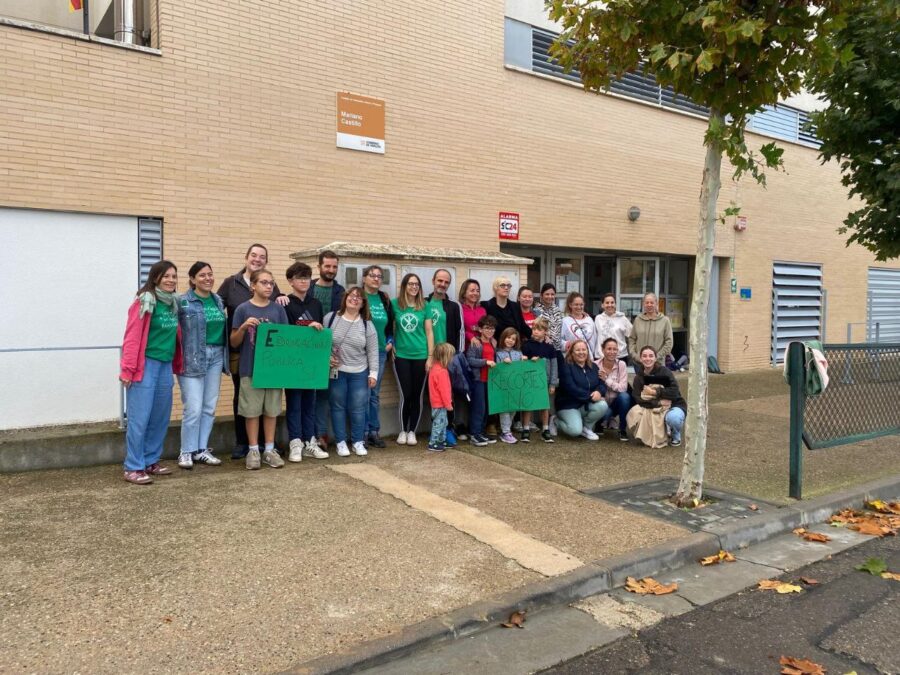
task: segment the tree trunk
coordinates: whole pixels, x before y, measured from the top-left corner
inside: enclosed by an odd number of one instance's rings
[[[722,156],[722,145],[714,137],[707,146],[700,196],[698,240],[690,321],[689,380],[687,396],[688,407],[685,425],[685,453],[679,487],[673,498],[673,502],[680,507],[691,507],[697,505],[702,496],[708,415],[708,309],[717,217],[717,201],[721,185],[720,175]],[[714,108],[710,113],[710,124],[717,120],[720,129],[724,124],[723,116]]]

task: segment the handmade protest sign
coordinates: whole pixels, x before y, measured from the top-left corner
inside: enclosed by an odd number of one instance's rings
[[[310,327],[263,323],[258,326],[254,356],[253,387],[258,388],[322,389],[328,388],[332,337],[332,332],[328,328],[318,331]]]
[[[543,410],[549,408],[549,399],[545,359],[535,361],[525,360],[508,363],[501,362],[489,370],[488,379],[488,401],[490,414],[521,411]]]

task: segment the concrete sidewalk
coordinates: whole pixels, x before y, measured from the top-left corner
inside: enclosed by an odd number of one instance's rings
[[[438,454],[392,445],[365,458],[310,460],[278,470],[245,471],[241,461],[180,471],[147,487],[126,485],[117,466],[0,475],[0,671],[57,672],[212,672],[279,671],[399,635],[413,625],[444,633],[460,616],[473,631],[496,610],[525,597],[548,603],[556,595],[588,595],[615,581],[617,572],[651,558],[672,570],[678,561],[725,541],[722,534],[691,534],[683,528],[587,496],[576,490],[678,473],[680,449],[651,450],[618,442],[610,437],[596,444],[581,440],[496,446]],[[770,500],[786,501],[786,409],[771,371],[714,381],[708,479],[711,484]],[[877,477],[900,474],[900,438],[891,438],[807,454],[807,494],[822,493]],[[778,528],[800,520],[801,512],[790,509],[775,514]],[[770,523],[752,534],[759,540],[771,535]]]

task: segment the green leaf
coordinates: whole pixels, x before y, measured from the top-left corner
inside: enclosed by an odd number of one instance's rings
[[[625,23],[622,27],[620,31],[620,36],[622,40],[627,42],[631,36],[633,32],[633,27],[631,23]]]
[[[695,66],[701,73],[710,71],[713,67],[713,61],[711,53],[707,50],[702,50],[695,61]]]
[[[674,71],[678,69],[681,61],[680,52],[676,51],[667,59],[666,63],[669,69]]]
[[[746,20],[740,23],[738,27],[741,34],[745,37],[751,37],[755,33],[757,29],[757,25],[755,21],[750,20]]]
[[[666,46],[662,43],[657,43],[650,49],[649,55],[651,62],[656,63],[660,61],[665,58],[666,54]]]
[[[883,559],[874,557],[868,559],[865,563],[858,566],[855,569],[866,572],[877,577],[883,572],[887,571],[887,564]]]
[[[741,210],[741,207],[736,206],[732,206],[726,208],[724,212],[724,217],[740,215],[739,214]]]
[[[717,16],[705,16],[701,22],[701,26],[704,30],[711,27],[715,26],[717,20]]]

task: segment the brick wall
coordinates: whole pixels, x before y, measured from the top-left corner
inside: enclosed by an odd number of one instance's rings
[[[160,20],[154,43],[160,56],[0,25],[0,205],[153,216],[165,219],[165,254],[185,270],[197,257],[210,261],[220,279],[238,269],[247,243],[259,240],[269,245],[272,270],[281,278],[292,251],[334,240],[497,247],[497,211],[512,210],[522,214],[521,244],[692,254],[695,248],[704,121],[614,97],[589,95],[577,88],[506,69],[503,65],[503,1],[441,3],[439,9],[405,0],[322,4],[253,0],[237,3],[159,0],[150,9]],[[720,204],[740,203],[751,224],[743,234],[721,226],[715,255],[734,256],[738,284],[753,286],[753,301],[741,302],[729,292],[727,272],[721,276],[720,363],[730,371],[768,364],[772,259],[823,262],[829,305],[829,338],[842,337],[846,322],[865,319],[866,267],[873,259],[857,247],[846,248],[836,230],[849,206],[835,166],[819,166],[814,150],[785,143],[787,173],[770,173],[767,191],[746,181],[737,186],[725,179]],[[335,149],[334,98],[341,89],[386,99],[387,153],[383,156]],[[641,207],[641,219],[631,225],[625,215],[632,203]]]

